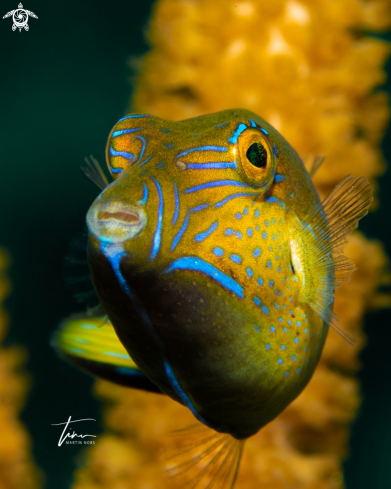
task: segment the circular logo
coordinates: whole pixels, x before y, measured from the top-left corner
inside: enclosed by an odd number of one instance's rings
[[[23,9],[16,9],[13,14],[13,18],[14,24],[16,27],[20,29],[26,26],[28,22],[28,16],[27,12]]]

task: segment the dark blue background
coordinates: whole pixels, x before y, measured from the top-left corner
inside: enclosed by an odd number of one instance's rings
[[[31,351],[28,366],[33,376],[33,385],[22,418],[32,435],[34,458],[47,475],[47,488],[64,489],[69,486],[77,458],[78,448],[70,446],[56,447],[60,429],[49,424],[64,421],[71,415],[75,419],[90,417],[99,419],[98,405],[91,395],[91,380],[58,359],[49,345],[49,337],[61,318],[82,307],[76,304],[64,285],[63,262],[71,238],[84,228],[85,213],[98,192],[80,173],[79,167],[86,155],[92,154],[103,163],[106,138],[113,125],[124,114],[131,91],[127,61],[132,56],[139,56],[147,50],[143,34],[151,9],[151,0],[98,2],[73,0],[65,2],[26,0],[24,7],[35,12],[39,19],[29,19],[30,32],[11,31],[12,18],[0,21],[1,68],[0,87],[1,106],[0,125],[1,156],[0,165],[0,245],[11,251],[13,263],[10,272],[14,290],[6,303],[12,318],[7,344],[24,344]],[[383,311],[367,316],[368,345],[362,355],[364,367],[361,373],[364,400],[359,417],[353,429],[351,458],[346,465],[347,489],[391,487],[391,477],[388,467],[391,451],[391,421],[390,311]],[[391,208],[390,173],[381,178],[381,210],[365,219],[361,227],[370,236],[382,240],[391,255],[390,212]],[[18,0],[2,1],[1,17],[8,11],[16,8]],[[388,132],[384,147],[387,158],[391,158]],[[100,432],[98,422],[94,433]]]

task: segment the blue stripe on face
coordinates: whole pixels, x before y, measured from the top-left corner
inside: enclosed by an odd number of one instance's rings
[[[259,194],[257,193],[235,193],[237,194],[232,194],[215,204],[215,207],[218,208],[222,206],[229,201],[235,198],[249,196],[256,196]]]
[[[191,164],[187,163],[186,164],[187,169],[197,169],[195,170],[204,169],[221,169],[232,168],[236,169],[236,163],[234,162],[220,162],[222,163],[214,162],[208,162],[210,163],[195,164],[189,163]]]
[[[130,298],[134,306],[141,317],[144,323],[148,328],[151,332],[155,339],[156,337],[158,342],[161,340],[157,337],[150,320],[146,312],[143,307],[138,300],[134,295],[128,284],[122,274],[120,267],[121,258],[126,256],[123,250],[116,246],[112,246],[101,242],[101,251],[109,260],[118,281],[122,289]]]
[[[208,276],[217,282],[222,286],[232,292],[240,298],[244,298],[244,291],[240,284],[211,264],[197,257],[190,256],[181,258],[173,262],[171,266],[166,270],[169,272],[178,269],[200,272]]]
[[[149,157],[144,160],[144,161],[139,164],[139,168],[140,168],[145,164],[151,159],[153,155],[150,155]]]
[[[142,205],[145,205],[147,201],[148,197],[148,189],[145,183],[143,183],[143,198],[138,202]]]
[[[184,222],[182,226],[174,238],[172,244],[170,252],[174,250],[185,231],[188,225],[189,219],[189,214],[187,214],[185,218]]]
[[[138,160],[141,160],[145,151],[146,145],[146,141],[144,137],[142,136],[138,136],[134,139],[139,139],[142,143],[142,148],[140,154],[138,156]]]
[[[238,125],[238,126],[232,137],[229,138],[228,141],[233,144],[236,144],[237,140],[240,135],[247,127],[245,124],[242,123]]]
[[[274,202],[279,204],[282,208],[283,209],[285,209],[285,205],[282,201],[277,198],[273,196],[272,196],[265,198],[266,202],[270,203]]]
[[[248,185],[245,184],[235,180],[219,180],[215,181],[211,181],[204,184],[198,185],[187,189],[182,192],[185,193],[190,193],[209,188],[224,186],[233,186],[244,187],[248,188]]]
[[[256,123],[252,120],[250,120],[251,127],[257,127]]]
[[[203,232],[196,235],[194,239],[196,240],[194,241],[200,242],[202,241],[216,230],[218,226],[218,222],[216,220],[207,230]]]
[[[129,115],[122,118],[117,122],[120,122],[124,120],[132,118],[136,118],[151,117],[151,115],[145,114],[137,114],[133,115]]]
[[[192,152],[203,151],[212,151],[225,152],[229,151],[227,147],[217,146],[211,146],[207,145],[209,146],[204,146],[192,148],[189,149],[184,151],[177,155],[177,159],[183,156]]]
[[[174,189],[175,207],[175,209],[173,217],[172,225],[175,225],[178,217],[179,211],[179,197],[177,187],[175,182],[173,183]]]
[[[194,208],[190,209],[191,212],[196,212],[205,208],[209,206],[209,204],[207,203],[203,203],[205,204],[202,204]]]
[[[109,152],[111,156],[119,156],[123,157],[127,159],[133,159],[134,157],[134,155],[130,153],[122,151],[115,151],[110,145],[110,148]]]
[[[102,248],[102,251],[110,261],[114,272],[123,290],[127,293],[136,309],[140,315],[145,325],[150,332],[152,337],[156,342],[160,349],[164,363],[167,376],[174,390],[182,400],[198,419],[205,424],[207,424],[197,413],[190,400],[182,389],[172,370],[172,369],[168,361],[164,345],[160,338],[157,334],[145,310],[126,282],[120,270],[120,260],[126,254],[121,250],[109,246]],[[149,177],[154,180],[160,196],[161,191],[160,186],[153,177]],[[159,208],[162,201],[162,197],[159,203]]]
[[[156,256],[158,252],[160,247],[162,230],[163,214],[163,196],[161,188],[157,181],[154,177],[150,177],[153,182],[154,182],[158,192],[159,200],[158,212],[157,223],[155,232],[153,240],[153,245],[150,257],[150,260],[153,260]]]
[[[266,135],[268,135],[268,131],[266,129],[262,128],[259,129]]]
[[[136,132],[141,130],[144,128],[133,128],[131,129],[126,129],[114,131],[111,136],[111,138],[115,138],[115,137],[130,133]]]

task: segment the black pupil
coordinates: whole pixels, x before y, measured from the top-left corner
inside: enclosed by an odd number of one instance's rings
[[[246,155],[251,164],[258,168],[265,168],[267,163],[267,153],[264,147],[258,142],[254,142],[248,149]]]

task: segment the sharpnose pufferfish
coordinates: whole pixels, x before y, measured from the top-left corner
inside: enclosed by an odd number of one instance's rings
[[[300,157],[276,129],[254,113],[240,108],[175,122],[143,114],[132,114],[120,119],[111,132],[107,146],[107,163],[114,180],[110,185],[98,170],[91,177],[104,189],[88,210],[88,260],[93,284],[108,320],[102,327],[102,319],[87,317],[66,320],[55,340],[57,350],[84,370],[122,385],[163,393],[189,408],[197,419],[217,434],[192,445],[201,452],[172,471],[178,476],[192,466],[201,466],[190,487],[233,487],[239,467],[244,441],[280,414],[300,393],[310,380],[322,352],[329,325],[335,326],[349,340],[350,336],[340,328],[332,311],[335,290],[339,282],[347,281],[355,266],[341,254],[341,245],[367,211],[372,199],[372,188],[364,178],[346,177],[322,204]]]

